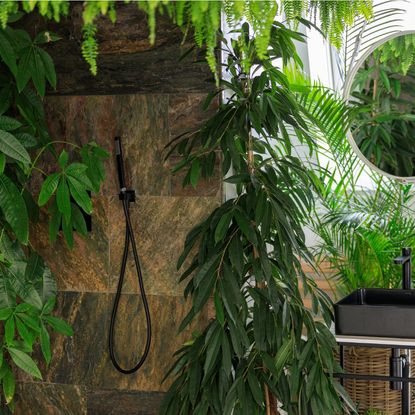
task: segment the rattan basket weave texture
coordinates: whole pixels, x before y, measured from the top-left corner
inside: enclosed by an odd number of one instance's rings
[[[359,410],[359,414],[364,414],[369,409],[376,409],[386,415],[401,415],[401,392],[390,390],[389,386],[389,382],[345,380],[345,387],[351,398],[358,406]],[[389,360],[391,353],[391,349],[385,349],[358,347],[345,347],[344,358],[345,370],[349,373],[379,375],[389,375]],[[412,387],[411,392],[412,393],[411,412],[415,411],[414,387]],[[414,364],[415,353],[412,353],[411,360]],[[414,369],[411,369],[412,375],[415,373]]]

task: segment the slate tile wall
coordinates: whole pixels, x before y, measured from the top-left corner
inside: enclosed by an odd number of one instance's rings
[[[42,213],[40,222],[31,229],[32,243],[47,262],[57,279],[59,289],[57,314],[62,316],[73,326],[75,334],[72,338],[53,336],[53,358],[49,367],[42,366],[43,382],[22,381],[18,387],[17,414],[38,415],[156,415],[163,393],[170,383],[161,384],[161,380],[172,362],[172,354],[187,339],[194,328],[206,324],[207,316],[202,316],[196,325],[178,336],[177,329],[189,306],[182,297],[183,286],[178,283],[179,274],[176,269],[176,262],[188,231],[207,216],[221,201],[221,186],[219,173],[211,180],[204,183],[196,190],[181,190],[180,178],[171,176],[170,167],[174,160],[166,162],[163,156],[163,148],[171,138],[189,128],[194,128],[209,115],[201,109],[204,93],[178,94],[159,94],[82,96],[56,96],[47,98],[46,107],[50,132],[53,139],[81,144],[93,139],[110,152],[112,157],[106,162],[107,179],[100,194],[93,196],[94,208],[92,231],[87,240],[75,235],[75,249],[69,250],[61,237],[52,248],[49,244],[46,212]],[[137,202],[131,206],[131,215],[142,262],[147,294],[153,319],[153,341],[150,355],[142,370],[135,375],[121,375],[112,366],[107,352],[109,320],[116,288],[124,238],[124,222],[122,208],[117,196],[118,186],[113,150],[113,139],[117,134],[123,137],[127,181],[137,192]],[[133,263],[130,259],[116,326],[116,352],[123,366],[133,364],[144,344],[145,322]],[[31,186],[37,190],[42,182],[35,177]]]

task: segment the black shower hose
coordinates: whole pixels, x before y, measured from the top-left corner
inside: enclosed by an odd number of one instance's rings
[[[139,370],[144,363],[149,353],[151,342],[151,320],[149,307],[145,291],[141,266],[138,254],[130,217],[129,206],[130,202],[128,192],[127,194],[123,188],[120,193],[124,193],[124,197],[122,200],[124,213],[126,221],[125,240],[119,279],[111,316],[109,335],[109,350],[110,358],[115,368],[120,372],[124,374],[131,374]],[[131,368],[127,369],[122,368],[117,361],[114,351],[114,332],[116,319],[126,270],[130,241],[131,243],[136,271],[145,314],[147,327],[145,350],[136,365]]]

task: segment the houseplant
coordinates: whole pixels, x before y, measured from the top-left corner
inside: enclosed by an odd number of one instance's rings
[[[184,295],[191,297],[192,307],[181,328],[186,327],[213,296],[216,318],[177,353],[177,360],[170,372],[175,380],[166,396],[162,410],[162,414],[232,414],[277,414],[277,400],[283,409],[291,414],[305,414],[310,408],[315,413],[335,413],[348,410],[348,400],[342,388],[332,375],[338,368],[333,356],[334,338],[325,324],[314,320],[315,313],[321,312],[327,324],[331,321],[330,305],[327,298],[301,270],[301,261],[312,261],[306,246],[302,227],[313,206],[313,174],[292,153],[292,135],[288,131],[289,126],[298,139],[313,149],[314,144],[310,137],[305,119],[309,115],[297,104],[286,76],[271,63],[280,57],[284,63],[293,60],[300,64],[293,41],[302,41],[302,36],[279,23],[273,23],[269,48],[265,59],[258,56],[254,39],[250,37],[248,24],[244,25],[237,40],[223,42],[228,58],[225,69],[231,76],[230,81],[221,81],[222,86],[233,92],[231,98],[222,104],[216,114],[200,129],[178,137],[171,145],[170,152],[177,152],[184,158],[175,169],[187,168],[185,183],[196,185],[199,177],[211,175],[219,152],[223,175],[230,174],[225,180],[236,187],[236,197],[226,201],[188,235],[178,266],[189,256],[190,262],[182,276],[182,280],[188,280]],[[299,288],[299,279],[313,302],[313,312],[304,307]]]
[[[321,269],[331,269],[327,277],[337,296],[343,296],[361,287],[399,288],[402,283],[401,268],[393,264],[393,259],[400,255],[402,246],[411,246],[415,241],[415,223],[412,209],[413,193],[412,186],[392,181],[367,168],[353,151],[346,137],[349,128],[359,115],[360,108],[347,105],[335,92],[318,84],[311,85],[309,81],[297,75],[295,81],[298,86],[297,99],[313,117],[313,135],[318,141],[323,157],[317,157],[312,161],[319,175],[316,184],[320,201],[316,203],[315,213],[310,216],[310,226],[319,238],[314,253],[319,261],[329,263]],[[373,408],[377,402],[377,408],[385,410],[390,414],[400,413],[400,394],[395,391],[390,391],[381,384],[374,382],[369,389],[364,381],[346,382],[346,389],[362,409]],[[364,348],[351,348],[346,356],[346,368],[363,373],[384,374],[389,366],[389,350],[375,350]],[[372,180],[372,187],[366,188],[359,185],[361,174],[365,174]],[[292,73],[290,79],[294,82]]]
[[[52,354],[49,334],[51,330],[68,335],[72,335],[72,330],[65,322],[51,314],[55,307],[56,295],[56,283],[49,269],[30,243],[30,224],[37,220],[39,208],[47,203],[51,214],[50,227],[50,240],[54,240],[61,226],[68,245],[73,245],[73,230],[86,236],[86,224],[81,210],[88,214],[92,212],[91,199],[87,191],[98,191],[103,178],[102,158],[107,156],[104,151],[91,142],[81,149],[71,144],[52,139],[47,131],[42,102],[47,82],[51,87],[56,87],[56,76],[52,58],[41,48],[45,43],[57,40],[53,33],[41,32],[33,40],[27,32],[7,26],[0,30],[0,136],[0,317],[2,331],[0,355],[0,381],[6,406],[12,411],[16,370],[20,369],[37,379],[42,376],[32,356],[36,348],[40,346],[43,358],[49,364]],[[42,159],[46,153],[52,154],[55,161],[54,165],[48,165],[48,174],[40,168]],[[37,202],[37,189],[31,184],[34,172],[41,175],[41,188]],[[18,20],[21,14],[9,16],[11,22]],[[70,156],[65,148],[75,148]]]

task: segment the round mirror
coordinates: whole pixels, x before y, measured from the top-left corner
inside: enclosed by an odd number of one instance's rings
[[[349,139],[356,152],[365,163],[379,172],[395,179],[415,181],[415,32],[401,32],[383,40],[370,48],[353,68],[349,74],[345,84],[345,97],[354,108],[355,112],[350,130]]]

